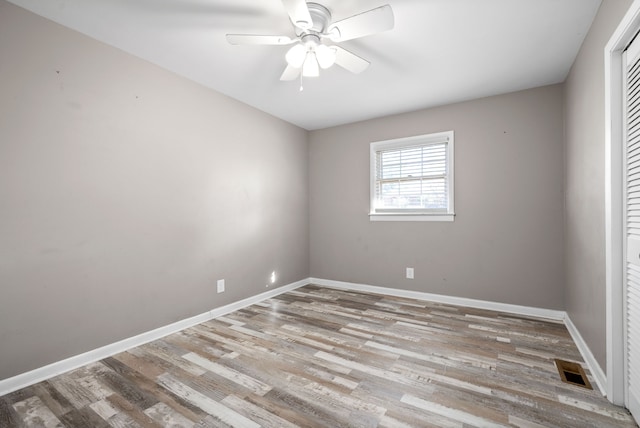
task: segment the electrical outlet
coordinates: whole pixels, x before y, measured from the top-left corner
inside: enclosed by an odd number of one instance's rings
[[[409,279],[414,279],[414,268],[408,267],[406,269],[406,278]]]
[[[217,281],[217,293],[223,293],[225,290],[225,280],[223,279],[221,279]]]

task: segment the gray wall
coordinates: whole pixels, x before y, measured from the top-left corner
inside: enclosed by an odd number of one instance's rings
[[[316,131],[310,133],[310,197],[311,273],[313,277],[554,309],[564,309],[563,230],[563,120],[562,85],[546,87]],[[369,142],[447,130],[455,130],[455,221],[450,223],[432,222],[370,222],[368,217],[369,203]],[[415,280],[404,279],[406,267],[415,267]]]
[[[308,276],[539,307],[567,310],[601,365],[605,366],[603,47],[632,0],[605,0],[565,85],[546,87],[307,133],[261,112],[38,17],[0,0],[0,380],[264,291],[271,270],[278,272],[277,287]],[[369,223],[369,142],[451,129],[456,132],[456,220],[452,223]],[[215,280],[227,280],[227,292],[215,295]],[[404,280],[404,268],[415,267],[415,280]]]
[[[604,198],[604,47],[632,2],[631,0],[604,0],[565,83],[566,126],[565,173],[566,202],[565,227],[566,290],[565,294],[566,310],[603,369],[606,367],[605,243]]]
[[[124,53],[45,20],[0,0],[0,380],[264,291],[270,272],[277,271],[277,286],[309,277],[307,132]],[[226,278],[227,292],[216,296],[215,287],[218,278]]]

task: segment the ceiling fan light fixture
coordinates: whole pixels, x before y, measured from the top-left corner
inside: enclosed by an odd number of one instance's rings
[[[297,44],[289,49],[285,56],[287,63],[291,66],[295,68],[301,68],[307,57],[307,49],[301,44]]]
[[[330,67],[335,64],[336,60],[337,53],[335,48],[320,44],[316,49],[316,56],[319,66],[323,69],[331,68]]]
[[[383,32],[394,28],[395,20],[392,8],[388,4],[350,16],[334,22],[329,9],[313,0],[280,0],[295,28],[296,37],[252,34],[226,34],[227,41],[233,45],[293,45],[285,54],[287,65],[279,80],[289,81],[304,77],[318,77],[321,69],[326,69],[336,65],[354,74],[363,72],[371,64],[367,60],[341,47],[339,43]],[[335,42],[329,46],[322,44],[327,38]]]
[[[309,51],[304,62],[302,70],[302,75],[305,77],[319,77],[319,67],[315,52]]]

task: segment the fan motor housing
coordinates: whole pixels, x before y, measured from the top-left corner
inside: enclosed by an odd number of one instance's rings
[[[316,33],[324,33],[328,26],[331,21],[331,12],[327,8],[322,5],[317,3],[309,2],[307,5],[312,19],[313,25],[308,31]]]

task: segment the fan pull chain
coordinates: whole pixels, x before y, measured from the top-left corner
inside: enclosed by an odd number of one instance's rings
[[[301,72],[300,77],[300,86],[299,91],[302,92],[304,90],[303,85],[303,75]]]

